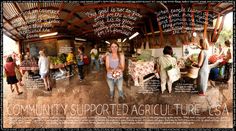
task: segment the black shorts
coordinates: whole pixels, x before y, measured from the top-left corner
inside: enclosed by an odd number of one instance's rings
[[[13,84],[18,83],[18,81],[16,77],[17,76],[8,76],[7,79],[7,83],[9,84]]]

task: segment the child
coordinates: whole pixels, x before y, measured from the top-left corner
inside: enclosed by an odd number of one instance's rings
[[[13,61],[13,58],[12,57],[8,57],[6,61],[6,64],[4,66],[5,73],[7,77],[7,83],[10,84],[11,91],[14,92],[14,90],[12,86],[14,83],[17,92],[18,94],[19,95],[23,93],[24,92],[19,92],[18,86],[17,85],[18,81],[16,77],[15,69],[16,65]]]

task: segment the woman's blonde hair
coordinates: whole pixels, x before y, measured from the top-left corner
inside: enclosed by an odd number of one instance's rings
[[[199,42],[200,42],[201,49],[206,50],[208,49],[208,43],[207,39],[203,39],[201,38]]]
[[[43,50],[40,50],[39,53],[40,56],[45,56],[45,54]]]

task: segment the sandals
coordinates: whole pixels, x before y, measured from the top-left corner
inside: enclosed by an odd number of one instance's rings
[[[201,92],[199,92],[198,95],[201,96],[205,96],[205,93]]]
[[[24,94],[23,93],[23,92],[19,92],[18,95]]]

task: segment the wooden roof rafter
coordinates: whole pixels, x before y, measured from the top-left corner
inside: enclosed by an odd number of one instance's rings
[[[230,5],[228,6],[223,10],[219,13],[221,14],[225,14],[225,12],[230,11],[228,12],[233,11],[233,5]]]
[[[11,35],[7,34],[7,32],[3,31],[4,35],[5,35],[12,39],[16,41],[18,41],[18,39],[12,37]]]
[[[7,33],[5,33],[7,36],[13,39],[16,41],[20,40],[20,38],[18,36],[14,35],[12,32],[10,32],[4,27],[3,28],[5,31],[8,32],[10,35],[7,35]],[[12,35],[11,37],[10,35]],[[15,37],[15,38],[12,38]],[[13,36],[13,37],[12,36]],[[16,38],[16,39],[15,39]]]
[[[213,4],[213,7],[218,7],[223,3],[220,2],[218,4],[217,2],[214,6]]]
[[[12,27],[13,27],[13,29],[17,31],[18,32],[20,31],[18,29],[14,29],[14,27],[12,25],[10,21],[5,18],[5,16],[3,16],[3,19]],[[20,38],[18,37],[10,32],[12,32],[12,30],[10,31],[6,30],[9,32],[14,36],[17,38]],[[21,37],[22,37],[22,36],[21,35]]]
[[[22,12],[17,4],[18,3],[13,2],[13,4],[21,16],[25,23],[26,23],[26,19],[25,18],[21,12]]]

